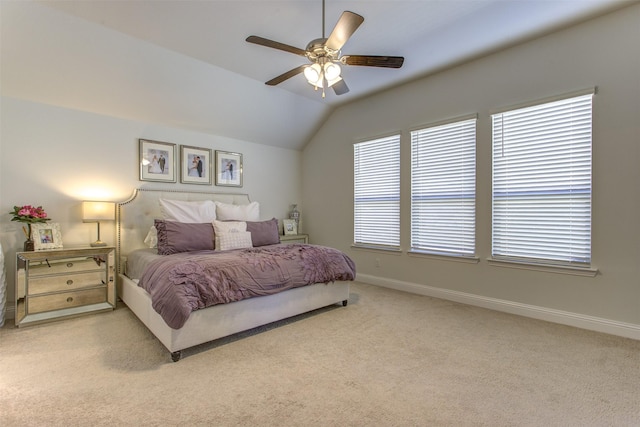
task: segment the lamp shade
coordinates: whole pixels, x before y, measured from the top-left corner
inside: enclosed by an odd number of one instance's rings
[[[115,203],[113,202],[87,201],[83,201],[82,205],[83,211],[83,221],[106,221],[115,220]]]

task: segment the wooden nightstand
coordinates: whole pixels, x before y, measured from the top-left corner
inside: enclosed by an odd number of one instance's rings
[[[110,246],[55,249],[16,253],[16,307],[15,324],[20,327],[68,317],[72,317],[93,312],[113,310],[116,304],[115,269],[115,248]]]
[[[281,243],[303,243],[308,244],[309,242],[309,236],[306,234],[298,234],[296,235],[280,235],[280,239]]]

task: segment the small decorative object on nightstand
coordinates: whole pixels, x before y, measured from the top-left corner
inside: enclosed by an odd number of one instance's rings
[[[289,214],[289,219],[291,219],[295,221],[297,226],[298,226],[298,230],[301,228],[299,227],[300,221],[300,215],[301,215],[298,209],[297,208],[297,204],[293,204],[292,207],[292,209]]]
[[[111,221],[115,220],[115,202],[84,201],[82,204],[83,210],[83,222],[97,222],[97,240],[90,245],[93,247],[99,247],[108,245],[100,240],[100,221]]]
[[[116,303],[115,265],[115,248],[110,246],[67,249],[51,249],[32,252],[18,252],[16,256],[15,293],[16,297],[15,314],[15,326],[25,326],[67,317],[72,317],[92,312],[114,310]]]
[[[306,234],[298,234],[296,235],[281,235],[280,238],[281,243],[285,244],[296,243],[303,243],[308,244],[309,242],[309,236]]]

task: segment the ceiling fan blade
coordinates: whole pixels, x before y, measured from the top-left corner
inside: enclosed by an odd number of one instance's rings
[[[335,83],[331,86],[333,89],[336,95],[341,95],[346,93],[350,91],[347,85],[344,80],[345,79],[341,79],[341,80]]]
[[[349,11],[344,11],[340,17],[337,23],[325,44],[329,48],[336,51],[340,50],[347,41],[363,22],[364,18],[359,15]]]
[[[394,56],[382,56],[360,55],[346,55],[340,60],[347,65],[363,66],[396,68],[402,67],[404,61],[404,57]]]
[[[304,56],[306,55],[306,51],[302,49],[292,46],[271,40],[257,36],[252,35],[252,36],[247,37],[246,41],[252,43],[276,49],[292,53],[297,55]]]
[[[270,80],[265,83],[267,85],[274,86],[285,81],[290,78],[304,71],[304,69],[309,65],[302,65],[298,67],[297,67],[278,76]]]

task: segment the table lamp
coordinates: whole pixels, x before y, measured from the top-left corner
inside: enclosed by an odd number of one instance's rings
[[[100,240],[100,221],[111,221],[115,220],[115,202],[85,201],[83,201],[82,205],[83,209],[83,222],[97,222],[97,240],[89,245],[93,247],[107,246],[107,244]]]

